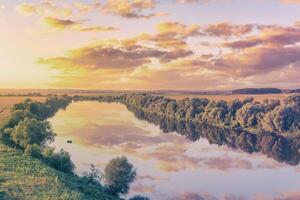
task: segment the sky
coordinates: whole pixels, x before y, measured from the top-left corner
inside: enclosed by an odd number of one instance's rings
[[[74,0],[0,0],[0,88],[12,88],[23,89],[27,88],[50,89],[58,88],[75,89],[135,90],[225,90],[249,87],[278,87],[284,89],[300,88],[300,0]]]

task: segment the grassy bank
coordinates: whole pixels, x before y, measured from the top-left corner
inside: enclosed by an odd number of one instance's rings
[[[46,165],[41,161],[25,155],[20,151],[10,148],[0,142],[0,200],[14,200],[18,199],[23,200],[86,200],[97,200],[95,199],[104,200],[113,200],[114,198],[106,194],[100,185],[89,184],[76,175],[69,174],[58,171]]]

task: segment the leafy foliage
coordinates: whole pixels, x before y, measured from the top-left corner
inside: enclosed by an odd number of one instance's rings
[[[98,169],[92,164],[90,168],[90,171],[84,172],[82,177],[88,181],[88,182],[101,184],[101,173],[99,169]]]
[[[43,158],[49,166],[51,166],[54,168],[63,172],[69,173],[73,173],[74,169],[75,169],[75,165],[72,163],[71,158],[68,152],[67,152],[62,149],[58,152],[54,152],[54,149],[52,148],[47,148],[44,153],[44,158]]]
[[[45,121],[38,121],[37,119],[33,118],[27,118],[27,116],[24,120],[19,122],[15,127],[11,134],[12,140],[14,143],[18,145],[24,149],[29,145],[31,145],[35,144],[43,148],[47,145],[46,144],[54,140],[55,135],[50,126],[49,122]]]
[[[136,170],[133,165],[128,162],[127,158],[123,156],[124,157],[119,157],[111,160],[105,168],[103,177],[107,188],[109,192],[113,195],[117,196],[121,194],[127,194],[129,191],[130,184],[135,180],[136,176]]]

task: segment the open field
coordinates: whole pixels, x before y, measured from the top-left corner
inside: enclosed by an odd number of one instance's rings
[[[2,96],[4,97],[0,97],[0,121],[4,120],[9,114],[10,110],[11,107],[15,104],[19,103],[23,101],[27,98],[32,98],[30,99],[35,100],[43,102],[45,99],[45,97],[6,97]]]

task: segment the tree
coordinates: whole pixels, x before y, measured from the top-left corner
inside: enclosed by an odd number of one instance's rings
[[[109,192],[113,195],[117,196],[121,194],[128,194],[130,186],[131,183],[135,180],[136,176],[136,170],[132,164],[128,162],[127,158],[123,156],[124,157],[119,157],[111,160],[105,168],[104,171],[104,175],[103,177],[107,188]]]
[[[29,118],[25,118],[24,120],[19,122],[12,132],[12,140],[17,144],[24,149],[29,145],[36,144],[42,148],[46,146],[47,143],[54,140],[55,135],[50,126],[49,122],[45,121],[38,121],[37,119],[33,118],[34,119]]]

